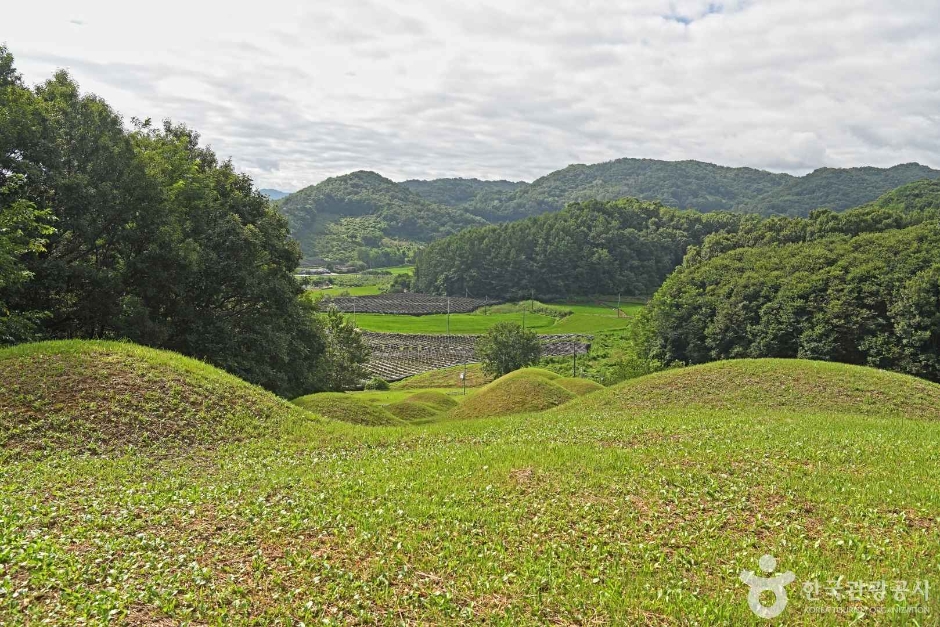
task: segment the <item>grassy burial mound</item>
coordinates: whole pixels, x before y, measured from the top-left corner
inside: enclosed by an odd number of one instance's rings
[[[389,412],[384,408],[373,403],[355,398],[353,395],[345,393],[331,393],[325,392],[304,396],[291,401],[296,405],[308,411],[337,421],[366,426],[390,426],[403,424],[403,420]]]
[[[506,375],[496,380],[479,391],[462,403],[449,414],[453,418],[464,419],[488,417],[539,411],[555,407],[576,398],[575,394],[552,381],[561,378],[556,373],[535,368],[527,368]]]
[[[435,408],[439,411],[446,411],[458,405],[458,401],[444,393],[440,391],[428,390],[410,396],[406,400],[412,402],[420,402],[431,406]]]
[[[614,387],[608,392],[585,399],[583,407],[585,411],[609,407],[638,411],[683,408],[693,408],[742,411],[783,410],[876,415],[897,415],[933,419],[940,418],[940,385],[910,376],[865,367],[817,361],[776,359],[742,359],[671,370],[635,379]]]
[[[578,396],[582,396],[605,389],[603,385],[589,379],[574,377],[567,377],[554,380],[555,383]]]
[[[463,380],[459,377],[464,371],[464,366],[452,366],[448,368],[442,368],[423,373],[392,383],[392,390],[421,390],[425,388],[458,388],[463,387]],[[483,367],[479,364],[467,364],[467,388],[481,388],[493,379],[483,374]]]
[[[0,464],[0,532],[9,554],[0,583],[0,623],[68,625],[109,621],[121,624],[386,624],[674,624],[755,625],[740,572],[756,569],[762,554],[774,555],[780,572],[796,573],[781,624],[908,623],[905,606],[940,610],[932,588],[928,600],[911,592],[905,602],[867,595],[855,603],[821,594],[815,602],[801,594],[804,584],[834,581],[933,581],[940,553],[940,421],[898,418],[931,416],[940,386],[869,369],[808,362],[741,361],[660,373],[573,400],[555,410],[515,419],[444,421],[426,428],[378,429],[311,422],[309,438],[285,437],[282,431],[197,456],[76,457],[68,451],[51,454],[48,462]],[[559,387],[558,376],[524,369],[475,392],[523,382]],[[851,616],[815,613],[826,606],[846,607]],[[869,402],[879,392],[887,402]]]
[[[273,395],[207,364],[172,353],[125,343],[90,341],[59,341],[22,345],[0,351],[0,449],[17,452],[66,451],[102,453],[152,446],[174,448],[231,441],[272,432],[286,419],[303,419],[303,414]]]
[[[411,395],[403,400],[390,404],[385,407],[392,414],[408,422],[428,422],[458,405],[458,401],[439,391],[429,390]]]
[[[429,421],[437,416],[441,413],[432,406],[424,403],[408,400],[404,400],[384,406],[389,413],[406,422],[413,423],[421,423]]]

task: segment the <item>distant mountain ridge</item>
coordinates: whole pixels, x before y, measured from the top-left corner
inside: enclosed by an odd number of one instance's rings
[[[290,192],[285,192],[275,189],[265,188],[258,191],[262,194],[267,197],[271,200],[278,200],[290,194]]]
[[[661,202],[668,206],[705,212],[726,211],[757,213],[763,215],[805,216],[818,207],[840,211],[873,201],[893,189],[918,180],[940,178],[940,171],[914,162],[886,168],[821,168],[801,177],[744,167],[727,167],[699,161],[667,161],[627,158],[592,165],[574,164],[529,183],[456,178],[394,182],[373,172],[360,171],[326,180],[280,199],[278,204],[289,220],[294,237],[300,241],[306,256],[344,262],[360,260],[369,265],[386,262],[397,263],[411,256],[418,247],[469,226],[506,222],[561,210],[569,203],[590,200],[612,200],[628,197]]]

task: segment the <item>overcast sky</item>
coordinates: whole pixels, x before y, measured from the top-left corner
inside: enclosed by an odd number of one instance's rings
[[[940,168],[940,3],[936,0],[784,0],[680,1],[504,0],[361,0],[253,3],[165,0],[156,3],[41,0],[5,7],[0,32],[28,83],[40,82],[61,66],[69,69],[84,90],[99,94],[126,117],[173,118],[197,129],[205,142],[254,177],[259,186],[291,190],[357,169],[373,169],[395,180],[452,176],[530,180],[571,163],[593,163],[626,156],[666,159],[692,159],[800,173],[822,166],[889,165],[913,161]]]

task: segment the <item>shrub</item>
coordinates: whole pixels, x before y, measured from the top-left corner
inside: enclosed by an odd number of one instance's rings
[[[524,330],[519,324],[508,322],[501,322],[490,328],[487,333],[478,339],[475,347],[476,355],[481,362],[484,373],[495,377],[499,377],[521,368],[535,364],[541,356],[541,345],[535,332]]]
[[[375,390],[382,391],[390,389],[390,384],[385,380],[381,378],[377,377],[372,377],[364,386],[364,390]]]

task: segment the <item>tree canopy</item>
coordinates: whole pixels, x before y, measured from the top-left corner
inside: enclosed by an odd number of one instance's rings
[[[735,234],[720,233],[707,238],[700,249],[693,249],[675,273],[667,279],[643,313],[635,330],[643,356],[654,362],[691,364],[742,357],[794,357],[876,366],[940,381],[940,181],[915,183],[888,194],[872,204],[841,214],[821,210],[804,219],[773,219],[760,222],[749,221]]]
[[[575,203],[560,212],[502,225],[466,230],[457,235],[430,244],[418,255],[413,286],[418,292],[485,297],[554,297],[601,294],[647,295],[653,292],[681,261],[689,246],[701,243],[708,234],[737,226],[742,216],[725,213],[705,214],[668,208],[658,203],[626,199],[620,201]]]
[[[285,396],[296,395],[330,386],[323,374],[327,354],[325,332],[312,307],[300,299],[301,288],[293,276],[301,255],[289,235],[287,222],[252,185],[252,181],[199,143],[197,133],[183,126],[135,121],[132,130],[102,99],[83,93],[64,71],[32,90],[17,77],[9,53],[0,47],[0,310],[6,343],[35,338],[121,338],[203,359]]]

